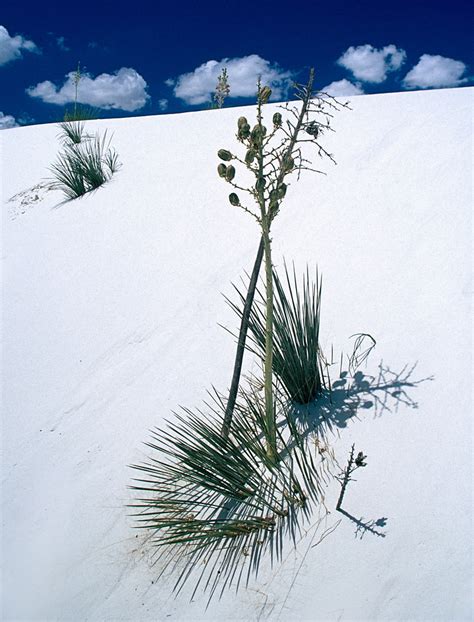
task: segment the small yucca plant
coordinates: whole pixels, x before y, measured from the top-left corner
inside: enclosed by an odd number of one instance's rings
[[[111,179],[112,175],[117,171],[120,166],[117,153],[111,146],[106,131],[102,137],[97,135],[89,140],[78,143],[67,142],[57,160],[51,168],[54,178],[52,187],[62,190],[67,200],[72,200],[98,188]]]
[[[65,122],[84,121],[96,119],[100,116],[99,111],[95,108],[88,106],[75,105],[77,106],[73,109],[66,109],[64,113],[63,119]]]
[[[226,68],[223,68],[221,72],[218,77],[218,80],[213,98],[212,108],[222,108],[224,104],[225,100],[230,94],[230,86],[228,80],[228,73]]]
[[[277,271],[273,270],[274,293],[273,352],[273,371],[282,384],[289,399],[295,403],[306,404],[314,400],[324,388],[325,366],[319,342],[321,291],[322,282],[316,270],[315,281],[311,280],[308,267],[299,285],[294,266],[291,275],[285,262],[283,282],[279,277]],[[247,347],[263,361],[265,353],[265,291],[259,288],[249,319],[250,343]],[[240,300],[240,305],[227,300],[231,307],[238,315],[242,317],[242,307],[245,302],[245,294],[235,287]]]
[[[65,145],[70,144],[80,144],[84,140],[91,137],[84,133],[85,128],[85,124],[80,121],[65,121],[60,124],[61,132],[59,138]]]

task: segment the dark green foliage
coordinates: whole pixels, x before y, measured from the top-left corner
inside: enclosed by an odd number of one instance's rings
[[[305,404],[314,400],[323,389],[324,362],[319,343],[321,282],[316,271],[315,283],[310,278],[308,268],[300,286],[294,268],[291,276],[285,263],[284,283],[281,281],[276,271],[273,271],[275,292],[274,305],[274,322],[273,337],[274,341],[273,362],[273,370],[283,386],[290,400],[297,403]],[[265,295],[260,289],[250,315],[249,334],[252,344],[248,347],[263,360],[265,349]],[[244,295],[236,288],[240,301],[239,306],[229,301],[230,305],[240,316]]]
[[[98,110],[92,107],[88,106],[82,106],[78,105],[73,109],[66,109],[63,120],[66,122],[70,122],[87,120],[91,120],[99,118],[99,114]]]
[[[219,176],[221,177],[225,177],[226,175],[227,168],[225,164],[221,163],[220,163],[217,168]]]
[[[54,188],[62,190],[67,200],[71,200],[83,195],[88,191],[81,162],[75,150],[68,146],[63,152],[59,153],[57,161],[52,165],[51,170],[54,176],[54,182],[50,185]]]
[[[90,137],[84,134],[85,124],[79,121],[65,121],[60,124],[61,132],[60,139],[63,143],[67,144],[68,143],[79,144],[85,139]]]
[[[241,400],[237,405],[229,438],[224,439],[221,432],[225,408],[222,398],[216,394],[205,412],[185,409],[162,430],[156,429],[147,445],[150,450],[149,459],[145,464],[132,465],[140,474],[132,488],[141,494],[134,507],[139,526],[153,531],[156,546],[165,547],[171,564],[185,556],[186,565],[177,582],[177,588],[182,587],[193,567],[205,566],[201,573],[209,572],[207,585],[213,593],[220,580],[226,585],[240,569],[241,574],[243,555],[250,557],[249,571],[255,567],[263,551],[270,546],[275,552],[281,547],[281,534],[287,531],[295,535],[298,516],[309,518],[313,503],[321,500],[330,468],[330,461],[322,460],[314,444],[310,445],[306,432],[299,431],[288,410],[280,405],[275,415],[280,423],[278,431],[278,462],[269,459],[265,441],[265,407],[257,393],[241,394]]]
[[[67,200],[71,200],[79,197],[90,191],[96,189],[108,181],[120,166],[117,153],[110,146],[110,140],[105,132],[102,138],[98,136],[78,144],[72,143],[67,143],[55,162],[51,167],[54,177],[53,187],[62,190]]]

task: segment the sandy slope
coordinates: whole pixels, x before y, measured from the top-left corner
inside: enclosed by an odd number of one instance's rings
[[[353,441],[368,454],[368,465],[348,491],[345,508],[358,519],[380,520],[377,528],[385,537],[355,530],[357,525],[334,511],[288,554],[283,564],[263,567],[259,579],[237,593],[229,592],[205,610],[205,599],[172,598],[170,576],[157,583],[150,549],[135,532],[124,504],[129,503],[130,464],[143,458],[142,440],[179,404],[198,407],[211,383],[224,390],[230,379],[234,344],[217,323],[236,324],[221,295],[252,265],[258,241],[256,224],[226,201],[228,189],[215,173],[217,148],[234,146],[235,122],[242,109],[90,122],[90,127],[114,131],[113,142],[124,165],[112,182],[91,196],[60,206],[61,195],[39,188],[8,202],[9,198],[43,181],[57,152],[57,125],[30,127],[1,131],[3,214],[3,466],[2,470],[4,620],[405,620],[469,620],[471,615],[471,328],[471,124],[472,88],[436,91],[354,97],[351,111],[338,114],[326,143],[339,164],[321,163],[328,176],[308,174],[290,187],[286,204],[274,227],[274,253],[278,265],[284,256],[300,266],[318,264],[323,274],[323,343],[348,350],[352,333],[369,331],[378,342],[365,373],[377,376],[380,362],[411,383],[399,397],[371,385],[373,406],[362,410],[332,437],[341,462]],[[342,518],[334,532],[312,549],[313,544]],[[338,485],[328,491],[328,506],[333,509]]]

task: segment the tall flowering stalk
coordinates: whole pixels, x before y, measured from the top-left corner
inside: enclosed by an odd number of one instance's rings
[[[312,143],[320,157],[327,157],[334,162],[332,155],[325,150],[318,140],[329,129],[333,111],[347,106],[324,94],[316,94],[313,90],[314,72],[311,68],[307,85],[295,85],[295,93],[301,106],[288,104],[280,106],[284,112],[273,113],[271,131],[264,125],[263,110],[271,96],[271,88],[258,82],[256,123],[252,129],[246,117],[239,117],[237,125],[237,139],[246,149],[244,156],[240,157],[226,149],[221,149],[217,152],[221,162],[218,166],[218,174],[236,190],[249,196],[252,201],[250,205],[242,201],[237,192],[230,192],[229,199],[231,205],[239,207],[249,214],[258,222],[261,232],[261,240],[243,313],[234,371],[223,427],[223,436],[227,439],[230,429],[238,387],[249,317],[261,262],[265,259],[265,285],[266,297],[264,379],[265,413],[265,432],[268,456],[275,462],[278,458],[273,388],[273,284],[271,226],[287,193],[287,178],[294,173],[299,177],[302,170],[318,171],[310,166],[311,162],[302,156],[302,143]],[[233,161],[244,166],[253,174],[255,181],[251,187],[242,187],[235,182],[236,171]]]

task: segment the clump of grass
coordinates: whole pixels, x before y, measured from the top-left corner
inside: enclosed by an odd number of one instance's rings
[[[276,412],[278,457],[276,461],[267,455],[265,404],[257,392],[241,393],[228,439],[223,438],[221,430],[225,412],[224,400],[216,394],[205,412],[186,409],[163,429],[155,429],[147,446],[151,452],[147,463],[132,466],[141,474],[131,488],[141,494],[134,506],[139,527],[153,531],[155,543],[168,563],[175,564],[184,558],[185,564],[175,586],[180,590],[194,568],[203,567],[199,582],[208,573],[205,583],[212,595],[222,580],[222,590],[238,574],[238,581],[243,570],[242,559],[249,558],[248,572],[255,571],[263,551],[269,546],[278,557],[282,549],[282,533],[299,534],[298,520],[311,516],[313,501],[321,502],[329,471],[329,461],[319,455],[314,443],[310,449],[305,433],[298,430],[288,410],[280,403]]]
[[[65,121],[60,124],[61,132],[59,137],[63,144],[80,144],[84,140],[91,137],[83,133],[85,129],[85,123],[78,121]]]
[[[51,168],[54,178],[52,186],[56,189],[62,190],[67,200],[72,200],[98,188],[110,180],[112,176],[120,167],[117,154],[111,146],[106,131],[102,137],[97,135],[86,141],[82,140],[78,143],[66,140],[63,151],[59,153],[58,158]]]
[[[99,115],[98,110],[92,107],[88,106],[83,106],[77,105],[72,109],[65,109],[63,120],[67,122],[81,121],[97,119]]]
[[[273,270],[274,289],[273,346],[273,371],[282,384],[290,400],[295,403],[306,404],[314,400],[324,389],[325,365],[319,342],[321,295],[322,282],[317,271],[312,282],[308,267],[300,285],[298,281],[294,266],[291,275],[285,262],[283,280],[279,277],[277,271]],[[257,298],[250,314],[249,327],[250,343],[247,347],[263,361],[265,353],[265,293],[260,289],[257,294]],[[230,305],[238,315],[242,315],[242,306],[245,301],[245,295],[235,287],[241,304],[235,304],[228,300]]]

